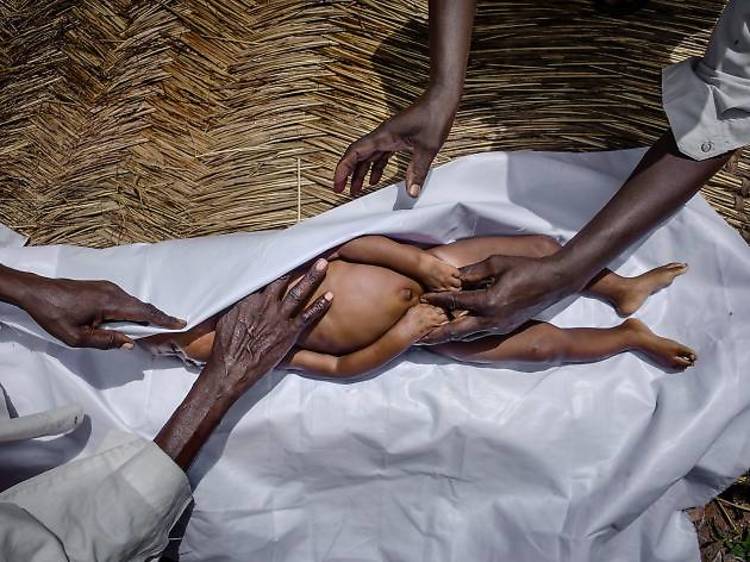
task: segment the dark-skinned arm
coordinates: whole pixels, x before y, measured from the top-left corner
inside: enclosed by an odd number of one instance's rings
[[[0,528],[0,559],[5,561],[94,559],[111,560],[156,559],[167,543],[169,531],[190,501],[190,486],[184,472],[227,411],[242,393],[279,362],[295,343],[300,333],[323,315],[329,307],[332,296],[328,292],[303,311],[304,306],[325,274],[326,261],[321,261],[286,295],[288,278],[279,280],[236,304],[218,321],[210,361],[182,403],[151,444],[134,437],[112,437],[110,445],[91,457],[72,461],[4,491],[0,496]],[[44,498],[54,497],[58,500],[51,503]]]
[[[153,441],[184,470],[188,468],[203,445],[229,409],[240,396],[263,376],[277,366],[294,345],[302,332],[322,317],[329,308],[333,295],[327,292],[302,312],[302,308],[325,276],[326,262],[320,259],[298,284],[286,293],[290,277],[284,277],[269,285],[261,292],[252,294],[235,305],[218,321],[211,355],[205,367],[183,401]]]
[[[170,329],[179,329],[185,326],[184,321],[168,315],[150,304],[140,301],[109,281],[92,281],[49,278],[0,265],[0,300],[24,309],[36,322],[50,334],[72,347],[89,347],[102,349],[121,348],[132,348],[134,344],[132,339],[120,332],[100,328],[101,323],[111,321],[125,321],[158,326]]]
[[[427,89],[414,104],[383,123],[372,132],[352,143],[345,152],[337,166],[334,178],[334,191],[343,192],[351,176],[351,193],[356,196],[361,190],[365,178],[370,171],[370,186],[379,182],[390,157],[394,152],[405,150],[413,154],[406,172],[406,184],[408,193],[414,198],[419,194],[432,162],[448,136],[462,95],[474,17],[474,0],[429,0],[430,61],[430,80]]]
[[[465,287],[485,281],[491,284],[485,289],[449,294],[434,293],[422,297],[429,303],[451,309],[468,309],[472,314],[454,321],[430,334],[429,343],[479,337],[491,333],[508,333],[562,298],[580,291],[603,269],[627,248],[644,236],[679,209],[720,169],[731,155],[725,154],[708,160],[696,161],[680,153],[671,132],[667,132],[648,151],[624,185],[581,231],[556,254],[543,258],[526,258],[495,256],[461,269],[461,277]]]

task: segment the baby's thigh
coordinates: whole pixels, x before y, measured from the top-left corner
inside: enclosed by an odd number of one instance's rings
[[[560,246],[554,239],[543,235],[521,235],[517,236],[492,236],[468,238],[445,245],[437,246],[426,251],[455,267],[460,267],[481,261],[495,254],[508,256],[541,257],[552,254],[559,250]]]

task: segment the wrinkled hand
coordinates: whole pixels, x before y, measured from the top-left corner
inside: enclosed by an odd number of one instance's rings
[[[45,330],[71,347],[88,347],[101,349],[132,348],[134,344],[132,339],[120,332],[99,328],[102,323],[112,321],[123,321],[154,325],[170,329],[179,329],[185,326],[185,322],[166,314],[150,304],[145,303],[130,295],[113,283],[106,281],[86,281],[62,279],[51,279],[34,275],[28,282],[28,289],[20,305]]]
[[[303,311],[301,310],[325,277],[327,262],[321,259],[317,261],[314,267],[284,296],[289,283],[289,276],[282,277],[262,290],[246,297],[235,305],[218,321],[212,352],[204,372],[218,375],[222,391],[233,397],[238,396],[269,371],[276,367],[294,345],[301,333],[324,315],[330,306],[333,296],[330,292],[321,296]]]
[[[484,289],[445,293],[429,293],[422,296],[424,302],[450,310],[467,310],[469,314],[458,318],[430,333],[422,343],[436,344],[448,341],[477,339],[492,334],[503,334],[513,331],[535,315],[576,290],[562,272],[553,257],[539,258],[507,257],[497,255],[460,269],[463,287],[483,285]]]
[[[404,150],[411,152],[412,156],[406,172],[406,187],[410,196],[417,197],[425,180],[431,164],[448,136],[455,114],[455,100],[428,91],[423,97],[410,107],[381,124],[375,131],[361,138],[350,145],[337,165],[334,178],[334,191],[338,193],[343,192],[351,176],[351,194],[356,196],[361,190],[365,178],[370,171],[369,185],[375,185],[380,181],[389,159],[394,152]]]

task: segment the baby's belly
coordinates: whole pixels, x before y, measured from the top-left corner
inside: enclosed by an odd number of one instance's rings
[[[302,336],[298,343],[299,347],[319,352],[339,355],[355,351],[373,343],[398,321],[410,307],[417,303],[422,293],[422,288],[417,282],[410,278],[383,267],[337,261],[330,262],[325,279],[310,301],[330,290],[334,295],[331,307],[323,319],[310,331]]]

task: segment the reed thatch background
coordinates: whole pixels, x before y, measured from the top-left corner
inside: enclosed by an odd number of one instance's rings
[[[302,217],[313,216],[347,200],[329,190],[334,167],[346,145],[419,95],[428,75],[426,0],[273,0],[0,0],[0,222],[30,236],[32,243],[72,243],[94,246],[285,226],[297,221],[297,165],[302,167]],[[594,14],[589,0],[490,0],[480,3],[464,100],[453,131],[438,161],[482,150],[593,150],[649,145],[667,126],[660,104],[660,69],[668,64],[701,53],[725,0],[652,0],[650,7],[631,17],[615,18]],[[748,540],[749,488],[745,478],[705,509],[694,510],[706,560],[729,560],[729,550]],[[750,162],[741,154],[702,191],[711,204],[750,241]],[[405,159],[392,163],[383,184],[403,177]]]
[[[30,236],[33,244],[65,242],[93,246],[286,226],[297,221],[297,161],[302,165],[302,217],[312,216],[347,200],[329,190],[334,166],[348,143],[415,98],[425,83],[427,70],[426,1],[198,0],[0,0],[0,221]],[[702,52],[724,0],[654,0],[649,9],[623,19],[595,15],[589,0],[527,1],[494,0],[480,3],[464,101],[455,126],[439,161],[471,152],[514,149],[589,150],[649,145],[667,125],[660,106],[660,69],[667,64]],[[704,189],[704,193],[731,225],[750,235],[746,197],[750,184],[750,164],[742,158]],[[384,183],[403,177],[404,159],[391,164]]]

